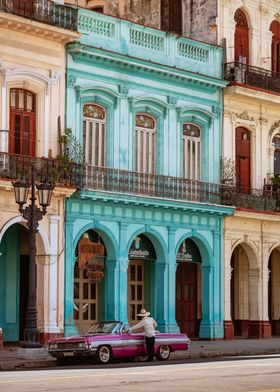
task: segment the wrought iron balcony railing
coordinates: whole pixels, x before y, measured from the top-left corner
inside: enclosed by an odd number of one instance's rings
[[[262,68],[256,67],[251,66],[246,64],[235,62],[230,63],[226,63],[224,70],[224,78],[230,82],[230,84],[234,84],[238,83],[250,86],[255,87],[268,91],[273,92],[280,93],[280,73],[273,72]]]
[[[109,192],[115,194],[122,194],[157,198],[208,204],[231,206],[261,211],[280,211],[280,193],[275,191],[271,188],[264,188],[264,190],[248,189],[238,189],[237,187],[192,180],[176,177],[135,172],[118,169],[80,165],[72,162],[43,158],[37,158],[19,155],[10,154],[1,152],[0,155],[0,179],[9,180],[17,179],[23,177],[30,178],[32,164],[35,168],[35,177],[37,181],[43,181],[47,179],[59,186],[94,191]]]
[[[0,11],[2,11],[27,18],[33,20],[73,31],[77,31],[77,20],[78,10],[72,7],[58,4],[54,3],[53,1],[47,0],[0,0]]]
[[[34,164],[35,172],[35,177],[36,181],[43,181],[46,179],[53,182],[57,186],[80,188],[81,178],[81,166],[71,162],[52,159],[16,155],[0,152],[0,179],[11,180],[23,177],[28,179],[31,175],[31,168]]]
[[[124,170],[99,167],[93,167],[85,165],[83,178],[82,189],[97,191],[106,191],[114,193],[118,193],[169,199],[199,203],[216,204],[263,211],[267,210],[274,211],[280,207],[280,194],[271,191],[251,189],[238,189],[237,187],[198,181],[175,177],[134,172]]]

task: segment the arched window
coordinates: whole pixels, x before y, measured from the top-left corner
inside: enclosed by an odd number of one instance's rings
[[[10,129],[9,152],[15,154],[35,156],[36,134],[35,130],[36,126],[36,105],[35,94],[27,90],[16,88],[12,88],[10,91]]]
[[[272,147],[274,151],[274,175],[280,175],[280,134],[276,134],[273,139],[272,142]]]
[[[201,180],[201,132],[200,128],[196,125],[189,123],[184,123],[183,126],[183,177],[188,179],[197,180]]]
[[[273,35],[272,36],[271,55],[271,68],[273,72],[280,72],[280,25],[277,21],[273,21],[271,24],[270,29]]]
[[[137,172],[141,172],[150,174],[154,174],[156,170],[156,123],[153,117],[145,114],[136,114],[136,144],[135,142],[136,149],[136,160],[135,169]]]
[[[85,162],[86,163],[91,166],[106,166],[106,111],[103,107],[95,104],[85,104],[83,108],[83,150]]]
[[[250,173],[251,161],[250,152],[251,148],[250,143],[250,131],[242,127],[238,127],[236,130],[236,184],[239,188],[241,192],[245,193],[249,193],[251,184]]]
[[[235,41],[234,45],[235,49],[235,61],[238,62],[245,64],[249,64],[249,31],[247,19],[244,13],[244,12],[239,9],[235,12],[235,14],[234,19],[236,23],[235,30]]]

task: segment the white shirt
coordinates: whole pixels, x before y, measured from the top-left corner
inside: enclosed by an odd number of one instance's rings
[[[147,317],[143,317],[143,319],[138,323],[129,329],[132,331],[136,329],[143,328],[145,333],[145,336],[150,337],[155,337],[155,328],[157,327],[157,323],[156,322],[152,317]]]

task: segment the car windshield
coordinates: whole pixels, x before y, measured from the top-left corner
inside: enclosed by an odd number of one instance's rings
[[[89,328],[86,333],[88,334],[103,333],[110,333],[115,332],[116,326],[120,325],[119,324],[119,322],[95,322],[97,323],[93,323]]]

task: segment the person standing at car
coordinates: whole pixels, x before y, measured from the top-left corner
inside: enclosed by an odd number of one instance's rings
[[[154,354],[155,336],[155,329],[157,325],[156,321],[151,317],[148,316],[150,316],[150,312],[148,312],[143,308],[137,316],[141,317],[142,319],[141,321],[129,329],[129,333],[140,328],[144,328],[145,338],[145,342],[148,356],[147,361],[153,361]]]

